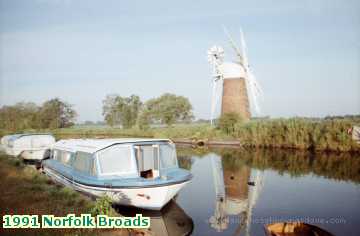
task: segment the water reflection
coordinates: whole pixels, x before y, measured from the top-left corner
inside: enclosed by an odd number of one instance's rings
[[[287,173],[294,177],[297,177],[309,174],[313,174],[337,180],[350,181],[357,183],[360,183],[360,154],[352,153],[328,153],[324,152],[316,153],[305,151],[262,149],[251,150],[241,149],[222,149],[218,148],[208,149],[194,149],[182,147],[178,148],[179,164],[184,168],[190,169],[193,161],[190,157],[195,156],[201,158],[206,156],[211,153],[221,156],[224,169],[236,169],[244,165],[261,170],[270,169],[276,170],[280,174]]]
[[[264,224],[258,219],[291,219],[295,217],[307,217],[307,219],[344,219],[346,223],[331,224],[327,223],[318,223],[317,225],[337,235],[358,235],[360,222],[360,186],[360,156],[348,153],[314,153],[294,151],[272,150],[195,149],[178,147],[179,165],[190,170],[194,175],[193,182],[180,193],[176,201],[184,208],[193,219],[194,223],[194,235],[264,235]],[[347,201],[342,201],[345,192]]]
[[[245,231],[247,236],[249,233],[249,226],[251,223],[251,216],[252,210],[261,191],[263,176],[262,171],[254,170],[243,164],[223,169],[223,166],[221,157],[217,155],[211,155],[211,163],[214,180],[215,194],[215,203],[214,214],[209,220],[211,227],[217,230],[217,232],[221,232],[227,229],[229,224],[229,216],[236,216],[238,219],[238,226],[235,232]]]
[[[134,216],[137,214],[141,214],[144,216],[150,217],[150,229],[144,231],[144,235],[148,235],[165,236],[172,235],[177,236],[190,235],[193,230],[193,221],[176,202],[172,200],[160,211],[144,210],[136,208],[118,206],[114,209],[119,213],[124,216]]]

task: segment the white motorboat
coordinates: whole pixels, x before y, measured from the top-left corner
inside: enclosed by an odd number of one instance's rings
[[[61,140],[54,144],[50,159],[43,161],[43,171],[52,179],[74,189],[96,197],[105,195],[109,196],[114,203],[122,205],[128,205],[146,209],[159,210],[175,196],[186,184],[190,182],[192,175],[189,171],[178,167],[175,145],[170,140],[164,139],[71,139],[69,140]]]

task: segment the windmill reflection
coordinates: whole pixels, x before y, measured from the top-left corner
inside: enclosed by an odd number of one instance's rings
[[[124,216],[134,216],[137,214],[141,214],[144,216],[150,217],[150,228],[145,231],[143,235],[147,235],[166,236],[170,235],[179,236],[189,235],[192,233],[194,225],[193,226],[193,221],[175,201],[171,200],[161,211],[143,210],[144,209],[124,207],[118,206],[115,210],[120,214]]]
[[[259,194],[260,194],[262,186],[263,176],[262,172],[255,170],[244,164],[230,161],[230,164],[226,156],[222,158],[215,154],[210,154],[211,163],[216,197],[214,215],[210,217],[209,221],[211,226],[219,232],[223,231],[229,227],[229,216],[239,216],[239,224],[235,233],[237,235],[243,230],[249,235],[251,220],[252,210],[256,203]],[[251,181],[251,185],[247,184]],[[223,163],[225,168],[223,170]]]

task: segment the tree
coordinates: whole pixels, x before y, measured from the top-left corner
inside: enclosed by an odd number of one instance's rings
[[[118,96],[113,94],[111,95],[107,95],[105,99],[103,101],[103,113],[104,119],[107,124],[111,126],[113,126],[120,123],[121,122],[117,119],[116,108],[116,99]]]
[[[139,96],[133,95],[129,96],[131,97],[118,97],[116,100],[116,107],[119,113],[119,117],[122,125],[125,128],[130,128],[136,124],[137,119],[139,111],[142,105],[142,103],[140,100]]]
[[[16,110],[15,106],[4,106],[1,108],[0,115],[0,124],[1,128],[6,129],[13,131],[17,130],[18,128],[18,123],[17,119],[19,118],[17,112],[17,108]]]
[[[40,128],[39,113],[40,107],[38,107],[35,103],[29,102],[22,102],[15,104],[15,106],[14,106],[17,111],[18,120],[17,122],[19,127],[17,128],[22,129],[32,128],[35,129]]]
[[[138,117],[137,124],[140,129],[145,130],[149,128],[150,127],[151,119],[149,111],[144,107],[143,108],[140,112],[139,116]]]
[[[69,104],[63,102],[57,98],[55,98],[44,103],[42,107],[37,106],[35,103],[27,102],[21,102],[16,104],[12,106],[3,106],[0,110],[0,128],[10,130],[12,131],[29,129],[52,128],[59,128],[68,127],[72,125],[74,120],[76,116],[76,113]]]
[[[45,102],[41,108],[40,111],[40,118],[41,128],[62,128],[69,127],[73,125],[76,117],[77,116],[76,111],[71,107],[73,106],[69,104],[65,102],[64,102],[57,98],[56,98]]]
[[[173,94],[166,93],[161,96],[157,98],[151,99],[145,103],[140,120],[144,121],[153,122],[160,122],[166,124],[170,126],[176,122],[183,121],[189,121],[193,119],[192,109],[192,105],[190,103],[188,99],[182,96],[178,96]]]
[[[142,103],[138,95],[132,95],[129,97],[123,97],[116,95],[108,95],[103,102],[103,112],[104,118],[107,124],[113,126],[117,124],[121,124],[125,128],[130,128],[135,125],[137,120],[140,109],[141,109]]]
[[[39,124],[38,117],[39,107],[33,103],[29,103],[21,102],[11,106],[3,106],[0,110],[0,128],[11,130],[13,131],[18,130],[32,128],[38,128]]]

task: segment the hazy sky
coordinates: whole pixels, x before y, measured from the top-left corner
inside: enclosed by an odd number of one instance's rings
[[[239,39],[239,27],[243,28],[248,47],[250,63],[265,93],[262,105],[262,114],[274,117],[339,115],[360,113],[360,1],[329,0],[237,1],[133,1],[15,0],[0,0],[0,105],[10,105],[20,101],[32,101],[40,104],[49,98],[58,97],[74,105],[79,114],[78,120],[102,120],[102,101],[106,95],[116,93],[122,96],[137,94],[144,100],[169,92],[188,97],[193,105],[196,118],[210,118],[211,75],[206,56],[207,49],[215,44],[224,46],[227,59],[234,59],[221,26],[226,25],[235,38]]]

